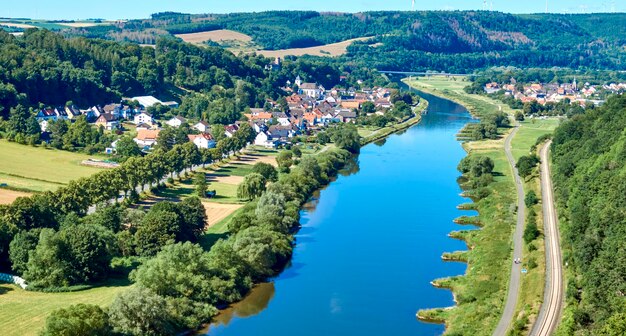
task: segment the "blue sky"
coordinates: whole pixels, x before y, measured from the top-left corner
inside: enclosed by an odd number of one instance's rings
[[[373,10],[411,10],[411,0],[314,0],[310,1],[286,0],[109,0],[105,1],[97,0],[3,0],[4,4],[0,5],[0,17],[25,17],[45,19],[75,19],[98,18],[112,19],[135,18],[147,18],[151,13],[163,11],[174,11],[190,13],[216,13],[260,11],[278,9],[294,10],[299,9],[326,11],[355,12]],[[626,11],[626,0],[549,0],[549,8],[551,12],[568,13]],[[415,0],[415,9],[432,10],[453,10],[482,9],[483,0]],[[492,0],[494,10],[516,13],[545,12],[545,0],[512,1],[508,0]]]

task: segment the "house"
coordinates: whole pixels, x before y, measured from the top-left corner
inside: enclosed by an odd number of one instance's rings
[[[234,136],[235,132],[239,129],[239,126],[235,124],[230,124],[232,125],[228,125],[224,126],[225,130],[225,135],[230,138],[230,137]]]
[[[119,129],[120,125],[120,123],[119,119],[116,115],[109,113],[103,113],[96,119],[95,124],[97,127],[101,126],[106,130],[115,130]]]
[[[262,146],[268,148],[274,148],[278,145],[278,141],[274,139],[271,135],[266,132],[259,132],[255,138],[254,144],[260,146]]]
[[[250,108],[250,113],[246,114],[244,114],[247,118],[248,120],[253,121],[258,121],[267,122],[272,119],[272,113],[264,111],[263,109],[254,108]]]
[[[73,105],[69,106],[67,106],[64,108],[67,116],[69,119],[75,119],[81,115],[82,115],[81,111]]]
[[[154,145],[157,141],[158,136],[160,132],[160,130],[138,130],[137,135],[133,140],[143,149],[148,149]]]
[[[189,140],[195,144],[198,148],[203,148],[207,149],[211,148],[215,148],[216,144],[215,140],[213,138],[210,134],[206,133],[200,133],[202,134],[194,135],[188,135]]]
[[[62,107],[55,108],[54,111],[56,114],[57,115],[57,119],[62,120],[69,120],[69,118],[64,106],[60,106]]]
[[[301,94],[305,95],[312,98],[316,99],[320,96],[322,92],[315,83],[302,83],[299,87]]]
[[[202,133],[208,133],[210,128],[210,126],[207,122],[203,121],[201,121],[192,126],[192,127]]]
[[[95,106],[91,108],[86,110],[81,110],[81,113],[85,116],[87,121],[89,122],[93,122],[103,113]]]
[[[137,124],[135,125],[142,124],[154,125],[154,120],[151,115],[145,112],[142,112],[134,116],[133,123]]]
[[[168,101],[166,102],[162,102],[161,104],[170,108],[178,108],[179,106],[180,105],[176,102],[174,101]]]
[[[283,112],[273,112],[272,114],[272,118],[276,120],[278,123],[279,124],[283,126],[286,126],[290,124],[289,119],[289,117]]]
[[[172,127],[178,128],[179,127],[184,123],[188,121],[184,118],[180,116],[176,116],[165,122]]]
[[[361,103],[364,101],[356,100],[343,100],[340,105],[344,108],[347,109],[360,109],[361,107]]]
[[[291,126],[271,125],[273,126],[270,126],[268,131],[272,138],[275,139],[285,139],[290,138],[296,135],[297,135],[297,129],[295,126],[289,125]]]
[[[108,104],[103,107],[102,110],[105,112],[103,113],[108,113],[116,116],[119,117],[121,113],[121,105],[119,104],[111,103],[113,104]]]
[[[147,108],[157,104],[164,104],[160,100],[152,96],[138,96],[130,99],[132,101],[137,101],[142,107]]]
[[[353,122],[355,121],[357,117],[357,113],[355,111],[351,110],[347,110],[343,109],[338,112],[336,116],[339,120],[341,122],[347,123],[348,122]]]
[[[37,121],[41,123],[43,121],[48,121],[52,120],[56,121],[58,118],[58,116],[54,110],[55,109],[48,108],[39,110],[36,116]]]

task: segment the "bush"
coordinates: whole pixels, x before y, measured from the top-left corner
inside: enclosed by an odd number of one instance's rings
[[[537,238],[540,234],[536,222],[536,215],[535,211],[531,208],[528,214],[526,227],[525,228],[523,236],[525,242],[528,244]]]
[[[46,320],[46,327],[42,334],[44,336],[80,336],[84,335],[99,336],[107,336],[112,334],[112,329],[107,314],[99,307],[95,305],[83,304],[78,304],[66,308],[53,311]]]
[[[530,190],[530,191],[526,193],[525,199],[524,199],[526,207],[530,208],[531,207],[537,204],[538,204],[539,200],[536,194],[533,190]]]

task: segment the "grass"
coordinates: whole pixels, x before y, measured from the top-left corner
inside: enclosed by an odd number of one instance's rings
[[[215,172],[217,174],[222,174],[238,176],[245,176],[253,172],[252,171],[253,166],[248,164],[236,163],[232,163],[228,165],[223,167],[222,167]]]
[[[82,291],[66,293],[46,293],[27,291],[11,284],[0,284],[0,335],[7,336],[17,336],[38,335],[45,325],[45,321],[49,313],[55,310],[79,303],[94,304],[104,307],[110,305],[118,293],[120,293],[129,287],[128,281],[112,281],[107,285]]]
[[[364,41],[370,39],[369,37],[362,37],[325,45],[305,48],[298,48],[278,50],[259,50],[255,52],[269,58],[284,57],[289,55],[294,56],[301,56],[306,55],[326,57],[330,57],[341,56],[347,52],[347,47],[356,41]]]
[[[459,303],[454,309],[434,309],[420,312],[420,316],[427,320],[445,322],[447,327],[446,333],[489,335],[499,320],[504,303],[509,281],[512,246],[512,234],[515,223],[516,197],[511,168],[504,154],[503,139],[467,142],[463,145],[470,155],[483,155],[494,159],[496,175],[495,180],[489,187],[490,195],[476,202],[474,207],[479,213],[482,229],[475,231],[461,231],[452,233],[451,237],[465,240],[472,250],[461,255],[457,252],[443,255],[450,258],[466,258],[469,264],[467,272],[465,276],[437,280],[434,284],[452,289]],[[407,82],[423,91],[450,99],[465,106],[473,115],[480,116],[501,111],[514,115],[515,111],[500,102],[484,96],[466,94],[462,88],[469,83],[459,77],[454,80],[442,76]],[[528,318],[527,330],[537,314],[542,300],[545,271],[544,247],[540,238],[532,243],[534,249],[530,250],[528,245],[524,244],[524,264],[533,259],[537,264],[537,268],[529,269],[522,279],[521,289],[515,316],[519,319]],[[536,119],[522,122],[518,131],[512,142],[512,153],[516,159],[529,153],[532,146],[541,135],[551,133],[559,123],[558,119]],[[538,178],[525,181],[525,192],[533,190],[540,196]],[[538,227],[542,227],[541,205],[535,205]]]
[[[86,159],[93,158],[94,156],[52,149],[46,149],[42,147],[33,147],[10,142],[4,140],[0,140],[0,153],[2,153],[2,160],[0,160],[0,183],[6,183],[11,187],[15,187],[26,190],[37,191],[53,190],[66,183],[77,178],[88,176],[102,170],[94,167],[81,166],[80,162]]]

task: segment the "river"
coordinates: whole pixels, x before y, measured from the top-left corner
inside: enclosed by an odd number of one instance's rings
[[[433,279],[465,273],[466,264],[442,261],[441,256],[443,252],[467,249],[464,243],[447,237],[448,232],[465,228],[453,223],[454,218],[473,213],[456,209],[457,205],[468,201],[459,195],[461,190],[456,181],[459,174],[455,168],[465,154],[455,135],[472,118],[464,108],[452,102],[421,93],[430,103],[429,112],[419,124],[399,134],[392,135],[382,142],[365,146],[358,158],[358,168],[352,167],[319,193],[302,212],[302,229],[298,232],[292,262],[278,277],[257,287],[246,299],[223,312],[203,333],[211,336],[234,335],[438,335],[443,333],[445,326],[420,322],[414,317],[419,309],[454,305],[451,291],[433,288],[430,283]]]

